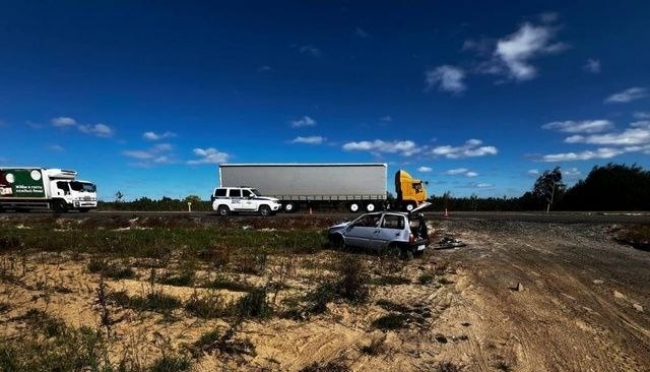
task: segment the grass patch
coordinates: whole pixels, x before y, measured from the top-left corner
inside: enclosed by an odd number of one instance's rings
[[[407,285],[411,284],[411,280],[410,279],[399,276],[381,276],[381,277],[373,279],[372,283],[376,285],[380,285],[384,286],[386,285],[390,286],[395,285]]]
[[[423,285],[429,284],[434,282],[435,278],[435,275],[430,273],[423,273],[425,274],[421,274],[418,278],[418,283],[422,284]]]
[[[218,276],[218,277],[202,286],[205,288],[220,290],[226,290],[234,292],[249,292],[255,288],[254,286],[244,282],[235,281],[232,279],[225,276]]]
[[[412,312],[412,309],[410,307],[399,304],[396,303],[388,300],[379,300],[375,303],[383,309],[391,312],[408,313]]]
[[[435,370],[437,372],[460,372],[462,371],[464,367],[460,365],[456,364],[452,362],[443,362],[439,364],[438,364]]]
[[[407,327],[411,317],[406,314],[392,313],[381,317],[373,321],[371,325],[375,328],[385,331],[402,329]]]
[[[228,305],[221,296],[215,293],[209,293],[203,296],[200,296],[195,292],[186,303],[184,306],[185,310],[192,315],[204,319],[210,319],[219,318],[231,315],[229,311]]]
[[[346,364],[340,361],[333,361],[325,362],[314,362],[307,366],[299,370],[299,372],[352,372],[352,369]]]
[[[130,267],[113,264],[105,260],[94,258],[92,258],[87,265],[87,268],[90,273],[100,273],[105,277],[117,280],[124,279],[130,279],[135,278],[136,274],[134,270]]]
[[[178,298],[158,292],[151,292],[144,296],[130,296],[124,291],[108,293],[107,295],[107,299],[117,305],[125,308],[129,308],[138,311],[150,311],[167,314],[174,310],[182,307],[182,303]]]

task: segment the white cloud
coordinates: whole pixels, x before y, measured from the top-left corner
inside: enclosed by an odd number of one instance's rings
[[[635,118],[640,120],[649,119],[650,119],[650,112],[635,112],[634,115]]]
[[[170,152],[173,150],[173,145],[165,143],[161,143],[154,146],[147,150],[127,150],[122,152],[123,155],[128,157],[142,161],[136,165],[143,166],[148,166],[152,163],[167,163],[171,162],[170,158],[168,154]]]
[[[322,144],[325,140],[325,138],[321,136],[311,136],[305,137],[299,136],[297,137],[290,142],[293,143],[317,145],[318,145]]]
[[[128,157],[129,157],[140,160],[148,160],[154,158],[155,156],[152,152],[143,150],[127,150],[122,152],[122,154]]]
[[[59,145],[53,145],[49,146],[49,148],[51,151],[60,152],[65,151],[65,148]]]
[[[308,54],[314,56],[314,57],[318,57],[322,54],[321,50],[311,45],[304,45],[306,46],[301,46],[299,49],[300,52],[304,54]]]
[[[259,73],[269,72],[273,70],[272,69],[270,66],[266,65],[262,66],[257,69],[258,74]]]
[[[156,141],[167,138],[175,137],[177,135],[173,133],[168,131],[167,131],[161,134],[158,134],[152,131],[148,131],[148,132],[143,133],[143,137],[145,140]]]
[[[89,124],[87,125],[79,125],[78,128],[81,132],[88,134],[94,135],[98,137],[110,137],[113,133],[113,129],[108,126],[104,124],[97,124],[93,125]]]
[[[601,72],[601,64],[599,60],[592,59],[588,59],[586,64],[583,67],[583,69],[591,73],[592,73],[596,74]]]
[[[575,167],[568,169],[561,172],[563,176],[572,178],[579,177],[581,174],[581,172]]]
[[[614,127],[614,124],[608,120],[586,120],[584,121],[573,121],[553,122],[545,124],[542,127],[543,129],[554,130],[567,133],[596,133],[608,130]]]
[[[542,161],[547,162],[577,161],[589,160],[596,159],[609,159],[622,154],[626,151],[621,149],[611,148],[601,148],[594,151],[589,150],[577,153],[571,152],[567,153],[551,154],[542,156]]]
[[[571,136],[565,139],[565,143],[583,143],[587,144],[623,146],[637,145],[650,144],[650,121],[641,121],[630,124],[630,128],[618,133],[609,133],[605,134],[584,136],[580,135]]]
[[[478,188],[488,188],[493,186],[492,184],[486,183],[478,183],[474,185]]]
[[[292,121],[291,123],[292,127],[296,128],[301,127],[315,126],[317,122],[313,119],[308,116],[304,116],[303,118],[296,120]]]
[[[418,168],[418,171],[421,172],[425,173],[427,172],[431,172],[433,168],[425,166],[422,166]]]
[[[68,117],[59,117],[51,120],[53,126],[58,127],[63,127],[76,126],[77,124],[76,120],[72,118]]]
[[[535,169],[529,169],[527,173],[532,176],[536,176],[540,174],[539,170]]]
[[[384,122],[392,122],[393,120],[391,116],[389,115],[388,115],[381,117],[379,120],[379,121]]]
[[[343,145],[343,150],[348,151],[367,151],[375,153],[398,153],[404,156],[410,156],[420,152],[421,150],[414,142],[409,140],[401,141],[389,141],[376,140],[372,141],[349,142]]]
[[[466,173],[469,170],[465,168],[458,168],[456,169],[452,169],[447,171],[446,174],[449,175],[458,175]]]
[[[643,98],[647,96],[647,89],[642,87],[633,87],[621,92],[613,94],[605,99],[605,103],[625,103],[629,102]]]
[[[223,163],[227,162],[230,156],[229,154],[219,151],[214,148],[200,149],[202,148],[195,148],[193,151],[194,154],[199,157],[199,159],[187,161],[187,163],[191,165],[206,164],[216,164]]]
[[[465,168],[455,168],[457,169],[452,169],[445,172],[445,174],[450,175],[461,175],[467,177],[477,177],[479,174],[477,172],[471,171]]]
[[[461,69],[450,65],[442,65],[425,72],[425,80],[427,85],[427,89],[432,89],[437,85],[439,90],[441,90],[459,94],[463,92],[466,88],[463,80],[465,76],[465,72]]]
[[[107,125],[103,124],[78,124],[76,120],[72,118],[68,117],[58,117],[51,120],[53,126],[62,128],[65,127],[76,127],[80,132],[100,137],[111,137],[113,134],[113,129]]]
[[[354,35],[361,38],[367,38],[371,35],[368,32],[359,27],[358,26],[355,30]]]
[[[545,26],[536,26],[529,23],[524,23],[518,31],[498,41],[494,55],[500,63],[506,67],[511,78],[520,81],[530,80],[536,77],[537,71],[535,67],[531,64],[531,60],[545,54],[556,53],[560,52],[567,48],[566,44],[560,43],[551,44],[552,40],[555,36],[555,32],[553,28]]]
[[[433,156],[443,156],[450,159],[454,159],[472,157],[479,157],[489,155],[496,155],[498,152],[497,148],[493,146],[481,146],[483,141],[475,139],[467,140],[464,145],[456,147],[450,146],[443,146],[435,147],[432,151]]]

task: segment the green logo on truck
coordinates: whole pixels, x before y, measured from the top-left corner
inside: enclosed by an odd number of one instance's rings
[[[19,197],[44,197],[45,193],[41,171],[37,169],[13,169],[0,172],[0,196]]]

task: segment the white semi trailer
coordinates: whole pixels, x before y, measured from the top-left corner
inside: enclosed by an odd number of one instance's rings
[[[60,213],[75,210],[85,212],[97,207],[97,191],[94,183],[77,179],[77,172],[72,170],[32,167],[0,167],[0,212],[7,210],[53,210]]]
[[[268,163],[266,164],[220,164],[219,169],[219,182],[221,187],[238,187],[245,186],[257,188],[263,195],[275,197],[280,200],[285,212],[293,212],[300,206],[312,206],[317,207],[321,205],[335,206],[343,204],[353,213],[361,210],[372,211],[385,206],[388,200],[387,177],[387,163],[324,163],[320,164],[292,163]],[[409,174],[401,170],[396,173],[395,182],[397,193],[396,208],[411,210],[426,201],[426,192],[423,181],[412,179]]]

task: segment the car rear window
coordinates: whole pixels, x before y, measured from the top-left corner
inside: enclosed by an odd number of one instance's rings
[[[215,196],[226,196],[226,191],[228,190],[220,188],[215,190]]]

